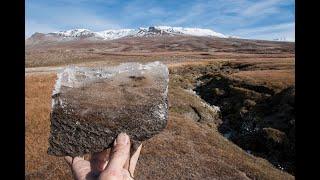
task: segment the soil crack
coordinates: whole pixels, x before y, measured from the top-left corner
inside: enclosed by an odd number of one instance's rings
[[[202,83],[194,89],[200,97],[210,104],[220,107],[223,123],[217,128],[221,133],[230,140],[248,152],[250,152],[254,155],[265,158],[275,166],[280,169],[288,172],[294,175],[295,167],[295,118],[294,103],[295,87],[293,86],[282,90],[281,92],[277,93],[271,88],[259,85],[247,83],[233,79],[225,74],[206,74],[199,78]]]

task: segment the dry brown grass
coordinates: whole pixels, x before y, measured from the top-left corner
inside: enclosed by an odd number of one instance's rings
[[[167,37],[167,46],[164,47],[163,37],[151,38],[127,38],[110,41],[96,42],[81,41],[62,43],[44,44],[32,46],[26,46],[26,67],[54,66],[60,65],[98,62],[113,62],[118,63],[123,62],[134,61],[145,62],[157,60],[164,61],[183,61],[187,59],[192,59],[196,61],[201,60],[205,60],[241,58],[256,58],[254,57],[268,58],[293,57],[294,43],[264,42],[259,42],[244,40],[239,40],[224,38],[212,38],[200,37],[181,36],[177,37]],[[247,46],[255,51],[242,49]]]
[[[254,157],[246,153],[241,149],[220,135],[214,124],[195,122],[178,109],[188,109],[192,105],[198,108],[202,107],[200,101],[192,94],[180,88],[174,83],[170,83],[169,92],[169,100],[170,108],[168,126],[164,131],[144,143],[137,169],[137,179],[210,179],[218,177],[224,179],[229,178],[244,179],[248,178],[265,179],[293,179],[292,176],[275,168],[264,159]],[[40,74],[36,75],[26,75],[26,147],[25,151],[26,155],[26,167],[27,179],[71,179],[71,173],[69,168],[66,164],[63,159],[47,155],[48,141],[50,126],[49,116],[51,105],[51,95],[55,78],[55,74]]]
[[[62,179],[70,178],[70,174],[69,167],[65,163],[63,159],[47,155],[48,141],[49,134],[50,128],[50,120],[49,120],[51,105],[51,97],[52,91],[56,76],[55,74],[46,74],[42,75],[29,75],[25,76],[26,87],[25,88],[25,103],[26,107],[25,112],[25,163],[26,179],[59,179],[63,177]]]
[[[273,167],[270,163],[263,159],[251,156],[222,136],[217,130],[215,123],[197,122],[190,116],[191,107],[197,108],[200,113],[209,113],[194,95],[185,91],[181,87],[187,89],[192,88],[192,84],[196,77],[211,70],[209,67],[224,61],[237,64],[249,64],[249,68],[231,75],[235,78],[277,88],[282,88],[294,83],[294,43],[286,43],[238,40],[192,37],[167,38],[168,47],[164,48],[163,43],[163,38],[142,38],[124,39],[102,42],[90,42],[70,43],[51,45],[32,46],[26,47],[26,67],[32,67],[53,66],[74,64],[92,66],[116,65],[122,62],[130,62],[134,61],[145,62],[159,60],[169,65],[171,73],[180,72],[170,76],[169,95],[170,108],[168,126],[164,131],[144,143],[137,169],[137,179],[244,179],[248,178],[255,179],[293,179],[294,177]],[[25,76],[26,84],[25,92],[26,104],[25,165],[26,179],[71,179],[71,172],[63,159],[47,155],[48,141],[50,126],[49,118],[51,105],[51,95],[56,75],[53,73],[49,74],[40,69],[41,73],[31,73]]]
[[[243,71],[233,74],[232,73],[232,77],[243,80],[244,81],[255,84],[259,84],[263,85],[267,87],[271,87],[271,88],[276,90],[279,91],[295,84],[295,75],[294,70],[290,69],[288,70],[265,70],[247,71]]]

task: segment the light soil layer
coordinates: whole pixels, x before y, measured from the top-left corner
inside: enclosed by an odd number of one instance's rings
[[[136,172],[136,179],[295,179],[292,175],[278,169],[266,160],[249,154],[221,135],[218,131],[218,127],[221,122],[215,111],[197,96],[189,90],[195,87],[194,80],[199,74],[211,71],[215,71],[215,67],[224,67],[220,62],[207,62],[197,65],[193,63],[190,65],[184,63],[180,65],[174,65],[170,68],[169,99],[169,117],[167,127],[159,134],[144,142],[139,161],[138,162]],[[49,118],[51,103],[51,95],[56,75],[50,74],[26,74],[26,147],[25,151],[26,155],[26,179],[39,179],[43,178],[52,179],[71,179],[71,175],[70,168],[64,163],[62,158],[55,157],[47,155],[48,141],[50,126],[50,122]],[[286,63],[293,63],[292,59]],[[255,64],[252,60],[251,64]]]

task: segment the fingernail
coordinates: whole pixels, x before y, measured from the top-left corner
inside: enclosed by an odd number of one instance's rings
[[[120,144],[124,145],[128,144],[129,138],[127,134],[125,133],[120,133],[116,139],[115,142],[116,144]]]

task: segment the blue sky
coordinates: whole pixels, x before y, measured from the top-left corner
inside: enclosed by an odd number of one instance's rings
[[[208,28],[221,33],[247,38],[271,40],[277,38],[285,38],[294,42],[295,14],[295,4],[294,0],[196,0],[26,0],[26,38],[36,32],[42,32],[44,33],[75,28],[84,28],[96,31],[110,29],[148,27],[146,26],[160,25],[190,27]]]

